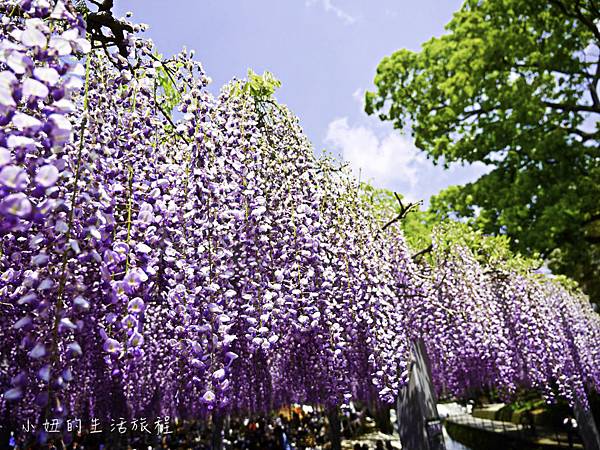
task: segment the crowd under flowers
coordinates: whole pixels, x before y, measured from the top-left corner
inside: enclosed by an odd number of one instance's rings
[[[263,105],[234,80],[215,97],[206,89],[209,79],[189,51],[161,61],[151,41],[128,34],[129,59],[91,46],[86,37],[85,22],[68,1],[18,0],[0,21],[0,420],[16,429],[24,421],[39,422],[50,417],[65,425],[70,417],[102,419],[169,416],[186,419],[265,412],[294,403],[335,406],[355,400],[391,403],[408,378],[411,339],[424,339],[432,361],[434,382],[440,393],[458,395],[491,386],[510,396],[518,387],[530,387],[586,405],[586,389],[600,390],[600,319],[584,296],[549,279],[483,266],[463,245],[443,246],[443,228],[437,231],[432,248],[437,264],[415,264],[397,224],[383,230],[371,206],[360,193],[361,186],[334,161],[316,157],[296,118],[283,106]],[[180,99],[176,122],[164,108],[159,72],[168,75]]]

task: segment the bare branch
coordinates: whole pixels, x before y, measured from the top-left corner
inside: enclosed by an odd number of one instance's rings
[[[433,249],[433,244],[431,244],[424,249],[418,252],[411,256],[411,259],[415,260],[415,261],[421,256],[427,253],[430,253]]]
[[[400,213],[393,219],[386,223],[382,229],[382,231],[386,230],[389,227],[396,222],[403,220],[409,213],[420,205],[420,202],[410,203],[405,206],[402,201],[400,196],[394,191],[394,195],[400,206]]]

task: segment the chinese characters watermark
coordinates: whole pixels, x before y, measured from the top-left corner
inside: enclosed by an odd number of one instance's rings
[[[149,434],[164,435],[173,433],[171,426],[171,418],[167,416],[162,417],[158,416],[153,421],[146,418],[134,418],[129,420],[121,417],[117,419],[110,419],[110,424],[103,424],[98,418],[92,417],[86,424],[80,418],[58,419],[59,418],[45,419],[38,427],[29,420],[20,427],[23,432],[28,433],[39,431],[43,431],[48,434],[59,433],[63,431],[81,433],[87,431],[91,434],[102,433],[106,431],[112,433],[125,434],[130,431],[132,432]]]

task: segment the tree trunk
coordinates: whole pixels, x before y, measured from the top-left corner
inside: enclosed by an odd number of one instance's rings
[[[373,405],[376,427],[382,432],[388,434],[393,434],[393,426],[391,422],[390,415],[391,406],[387,405]]]
[[[341,450],[341,435],[340,428],[339,411],[337,407],[332,407],[327,411],[327,416],[329,424],[329,429],[331,445],[331,450]]]
[[[213,414],[212,421],[211,450],[222,450],[223,438],[222,434],[223,430],[223,424],[224,420],[222,415],[215,412]]]
[[[411,343],[411,350],[412,358],[408,385],[400,389],[397,407],[398,430],[402,447],[412,450],[446,450],[443,438],[441,425],[437,410],[435,393],[431,378],[430,365],[425,346],[422,340],[418,340]]]
[[[574,407],[574,411],[580,435],[583,441],[585,450],[600,450],[600,436],[590,409],[589,408],[585,408],[577,401]]]

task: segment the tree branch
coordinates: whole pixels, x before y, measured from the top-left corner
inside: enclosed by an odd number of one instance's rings
[[[433,244],[431,244],[424,249],[418,252],[411,256],[411,259],[415,260],[415,261],[421,256],[427,253],[430,253],[433,249]]]
[[[600,80],[600,56],[596,62],[596,70],[592,79],[588,87],[595,107],[600,108],[600,99],[598,95],[597,89],[598,83]]]
[[[549,108],[572,112],[581,112],[600,113],[600,108],[593,105],[581,105],[565,104],[548,101],[543,101],[542,104]]]
[[[600,43],[600,32],[592,20],[582,14],[581,10],[576,8],[574,12],[569,11],[564,3],[560,0],[549,0],[549,2],[559,8],[566,16],[577,19],[585,25],[592,33],[598,42]]]
[[[386,230],[389,227],[396,222],[401,220],[405,218],[408,214],[410,212],[414,209],[420,205],[420,202],[412,203],[407,204],[409,205],[404,206],[400,197],[395,191],[394,195],[400,206],[400,213],[393,219],[388,222],[382,229],[382,231]]]

